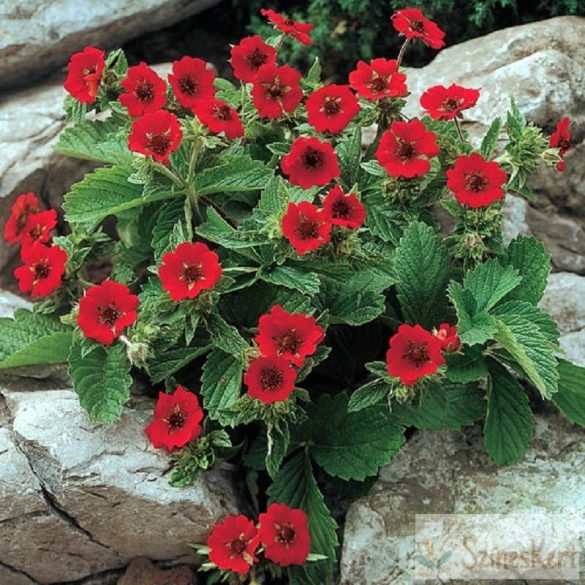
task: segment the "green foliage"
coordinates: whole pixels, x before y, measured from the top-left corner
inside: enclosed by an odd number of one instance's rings
[[[573,422],[585,427],[585,368],[580,366],[575,365],[565,360],[559,360],[559,381],[558,392],[553,395],[552,399],[566,416]]]
[[[527,395],[517,381],[502,367],[493,365],[491,369],[491,379],[488,394],[487,414],[484,429],[484,435],[486,448],[491,458],[499,465],[509,465],[522,459],[526,451],[532,435],[532,416]]]

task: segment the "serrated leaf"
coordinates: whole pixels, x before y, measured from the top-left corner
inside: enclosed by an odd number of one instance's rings
[[[472,272],[468,273],[464,280],[464,288],[472,294],[476,302],[476,313],[488,311],[516,287],[520,284],[522,278],[513,266],[503,266],[495,259],[491,259],[484,263],[477,266]]]
[[[337,525],[325,503],[314,476],[310,460],[304,452],[300,452],[284,465],[267,491],[271,503],[286,503],[290,508],[302,508],[307,513],[311,540],[311,553],[326,555],[327,560],[307,564],[301,567],[289,569],[290,581],[295,583],[299,582],[309,585],[327,585],[334,569],[338,540],[336,531]]]
[[[352,479],[362,481],[367,477],[375,475],[380,467],[388,463],[393,456],[398,452],[404,441],[403,428],[389,415],[387,405],[369,407],[359,412],[348,412],[348,398],[344,393],[333,396],[323,395],[306,409],[309,419],[300,430],[300,435],[310,446],[310,452],[315,461],[329,474],[347,480]]]
[[[400,217],[397,211],[391,208],[382,193],[377,192],[365,198],[366,210],[366,225],[374,235],[382,239],[383,241],[398,245],[402,233],[402,229],[400,223]]]
[[[192,347],[175,347],[157,353],[155,344],[155,357],[148,366],[148,370],[152,384],[157,384],[169,377],[188,365],[194,360],[210,350],[212,346]]]
[[[239,398],[243,372],[243,364],[240,360],[216,348],[209,354],[203,368],[203,374],[201,380],[201,393],[204,398],[204,408],[212,419],[217,420],[222,424],[229,424],[231,420],[228,412],[235,404]]]
[[[559,384],[558,391],[551,398],[568,419],[575,423],[585,427],[585,368],[571,363],[565,360],[559,360]]]
[[[468,348],[462,353],[458,353],[446,356],[447,366],[447,370],[446,374],[449,380],[460,383],[467,383],[480,380],[488,376],[487,363],[481,351],[476,348]]]
[[[237,328],[227,323],[223,318],[216,314],[211,314],[206,317],[207,329],[211,337],[211,343],[219,349],[237,358],[241,361],[245,350],[249,347],[247,343],[240,334]]]
[[[279,426],[270,425],[267,430],[267,449],[265,461],[266,470],[271,478],[275,478],[288,451],[290,443],[290,433],[288,424],[284,424]]]
[[[72,333],[71,329],[50,317],[23,309],[16,309],[13,318],[0,318],[0,370],[28,366],[66,363],[68,357]]]
[[[355,390],[350,397],[348,405],[348,412],[357,412],[378,404],[383,401],[387,400],[389,394],[393,387],[385,381],[379,379],[367,383]]]
[[[83,121],[65,129],[61,134],[55,148],[57,152],[73,157],[98,162],[116,164],[129,164],[132,160],[132,154],[127,147],[127,133],[121,124],[123,123],[118,117],[114,116],[106,121]]]
[[[111,423],[119,419],[124,406],[129,399],[132,380],[130,373],[130,363],[128,359],[125,346],[120,342],[108,347],[99,347],[82,357],[82,344],[79,337],[73,339],[69,359],[69,374],[73,382],[74,389],[79,396],[80,404],[87,412],[90,419],[105,423]]]
[[[487,451],[497,465],[508,465],[520,461],[524,456],[532,436],[532,414],[530,409],[528,397],[518,382],[503,367],[494,364],[490,367],[491,375],[488,394],[487,414],[484,429],[484,440]]]
[[[405,426],[414,426],[420,429],[432,429],[437,430],[446,429],[459,430],[464,426],[470,426],[485,413],[485,404],[482,391],[475,385],[469,385],[444,383],[431,385],[424,389],[419,404],[395,404],[394,413]]]
[[[351,325],[360,325],[371,321],[381,315],[385,307],[385,298],[383,294],[369,291],[363,291],[352,286],[341,286],[329,280],[322,283],[320,294],[318,295],[319,303],[323,310],[328,310],[331,324],[345,323]]]
[[[273,175],[273,171],[260,162],[247,157],[233,157],[219,166],[208,168],[198,173],[195,178],[194,189],[198,194],[207,195],[215,193],[258,190],[264,188],[268,183]]]
[[[541,300],[545,290],[550,269],[550,257],[543,243],[531,237],[521,236],[511,242],[500,262],[505,266],[511,266],[518,270],[523,280],[506,296],[506,300],[520,300],[536,304]]]
[[[449,296],[456,310],[458,321],[459,335],[463,344],[471,346],[480,345],[493,338],[496,332],[495,320],[488,314],[484,312],[476,313],[476,302],[470,291],[465,290],[460,283],[455,282],[451,282],[449,286]]]
[[[555,355],[556,348],[542,332],[537,324],[517,315],[501,315],[495,319],[497,332],[494,338],[515,360],[535,387],[547,398],[551,398],[558,388],[558,380],[557,361]]]
[[[288,266],[276,266],[269,268],[263,268],[259,271],[258,275],[260,279],[272,284],[290,289],[296,290],[302,294],[313,295],[319,291],[320,281],[316,273],[304,272],[299,269]]]
[[[449,259],[444,245],[440,237],[432,227],[420,222],[414,222],[407,227],[396,250],[394,260],[394,267],[397,280],[396,288],[403,315],[406,322],[414,324],[419,324],[429,329],[442,320],[445,315],[446,307],[446,292],[449,269]]]
[[[360,126],[356,126],[353,130],[343,137],[336,149],[341,170],[341,183],[343,188],[348,191],[358,182],[361,169],[360,164],[362,140],[361,139],[361,130]]]
[[[180,225],[185,221],[185,199],[179,197],[163,204],[156,218],[156,221],[152,230],[152,236],[151,245],[155,255],[155,261],[159,261],[163,254],[174,247],[175,226]]]
[[[481,154],[486,160],[490,160],[493,156],[495,152],[500,132],[502,128],[502,121],[498,116],[492,122],[482,141],[480,149]]]
[[[528,302],[520,301],[509,301],[499,305],[493,309],[492,314],[495,317],[518,316],[538,326],[541,333],[554,348],[558,350],[559,337],[560,335],[557,323],[546,313],[539,308]]]

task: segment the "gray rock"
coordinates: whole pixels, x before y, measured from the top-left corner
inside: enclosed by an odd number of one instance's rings
[[[512,197],[507,201],[504,222],[504,233],[508,238],[518,233],[530,233],[543,240],[552,254],[554,266],[559,270],[585,273],[585,169],[581,162],[585,153],[585,146],[582,142],[585,135],[585,18],[564,16],[522,26],[510,28],[445,49],[425,68],[408,70],[408,85],[412,94],[406,110],[409,115],[420,115],[419,97],[426,89],[434,85],[457,83],[467,87],[481,88],[481,96],[476,106],[466,112],[464,125],[469,132],[473,143],[477,144],[495,116],[505,116],[510,96],[514,97],[520,109],[530,120],[551,133],[557,121],[564,116],[569,116],[576,146],[566,157],[567,168],[564,174],[543,166],[530,184],[537,196],[530,206]]]
[[[525,459],[516,465],[499,468],[489,461],[482,446],[481,429],[473,428],[464,433],[448,431],[425,431],[414,436],[390,464],[381,470],[380,477],[370,495],[355,502],[349,509],[346,520],[341,562],[341,585],[360,583],[371,585],[409,585],[413,582],[410,571],[413,561],[415,514],[538,512],[570,513],[585,500],[585,444],[582,430],[553,414],[539,416],[536,420],[535,436]],[[530,583],[526,581],[505,581],[517,585]],[[493,581],[480,581],[484,585]]]
[[[143,430],[152,415],[152,401],[142,400],[125,412],[119,424],[108,426],[89,422],[72,390],[57,390],[26,392],[2,389],[8,412],[10,430],[3,431],[11,440],[9,450],[0,449],[0,457],[11,457],[6,466],[12,470],[5,484],[0,481],[0,513],[8,517],[9,521],[0,520],[0,562],[40,583],[60,583],[123,567],[134,558],[145,555],[155,560],[193,561],[187,543],[204,541],[215,522],[238,509],[236,494],[227,476],[218,472],[203,473],[192,487],[180,490],[168,486],[168,457],[150,446]]]
[[[561,333],[574,332],[585,328],[585,277],[570,273],[554,273],[549,276],[548,284],[540,307],[547,312],[555,321],[558,325]]]
[[[12,317],[15,309],[22,308],[30,309],[33,305],[24,299],[10,292],[0,289],[0,318]]]
[[[105,49],[115,48],[130,39],[151,31],[169,26],[216,4],[220,0],[126,0],[122,2],[111,0],[96,2],[89,0],[26,0],[5,0],[0,6],[0,88],[10,87],[45,75],[52,70],[65,64],[73,53],[90,44]]]
[[[561,336],[560,341],[560,345],[566,358],[576,364],[585,367],[585,327],[584,329]]]

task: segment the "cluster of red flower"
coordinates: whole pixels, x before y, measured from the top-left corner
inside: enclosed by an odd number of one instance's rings
[[[387,371],[391,376],[399,378],[402,384],[409,386],[413,385],[420,379],[436,372],[438,367],[446,363],[442,353],[453,353],[459,350],[460,344],[457,327],[442,322],[438,329],[431,333],[419,325],[411,326],[404,324],[399,327],[397,333],[391,337],[389,343],[390,347],[386,355]]]
[[[19,195],[12,207],[11,212],[4,229],[4,239],[11,245],[21,244],[21,258],[23,265],[17,268],[14,273],[18,281],[20,291],[30,293],[32,297],[46,297],[60,287],[65,270],[65,266],[67,259],[67,253],[57,245],[49,245],[52,237],[51,233],[57,223],[57,215],[55,210],[47,210],[41,211],[39,200],[34,193],[30,192]]]
[[[258,332],[255,338],[260,355],[251,362],[244,376],[244,382],[248,388],[249,395],[267,404],[286,400],[294,390],[297,374],[294,366],[301,367],[307,357],[315,353],[318,345],[324,338],[324,329],[318,325],[314,317],[301,313],[289,313],[279,305],[274,305],[270,312],[261,316],[258,322]]]
[[[283,567],[294,565],[302,565],[306,560],[311,550],[311,540],[306,513],[302,509],[291,508],[284,504],[274,503],[268,507],[267,512],[259,514],[258,525],[243,515],[232,515],[215,525],[207,541],[209,558],[218,568],[246,575],[259,559],[256,555],[262,552],[266,558]]]

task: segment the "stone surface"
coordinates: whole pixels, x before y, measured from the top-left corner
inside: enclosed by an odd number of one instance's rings
[[[341,585],[364,583],[371,585],[410,585],[413,579],[409,569],[413,564],[415,514],[466,513],[497,513],[534,511],[556,513],[583,512],[582,503],[585,499],[585,446],[582,429],[571,425],[556,414],[537,416],[534,438],[525,459],[516,465],[499,468],[489,461],[482,446],[481,429],[476,427],[465,432],[441,431],[427,431],[416,434],[388,466],[382,469],[379,480],[370,495],[355,502],[347,513],[341,562]],[[513,585],[527,585],[530,581],[505,581]],[[481,585],[492,585],[493,581],[481,581]],[[480,585],[475,581],[468,581],[469,585]],[[555,581],[559,585],[570,581]],[[532,582],[544,585],[544,581]]]
[[[128,567],[123,577],[119,580],[117,585],[195,585],[195,579],[192,568],[185,565],[167,569],[160,569],[153,565],[151,561],[145,558],[137,558]]]
[[[0,289],[0,318],[12,317],[15,309],[20,308],[25,308],[30,309],[33,305],[24,299],[10,292]]]
[[[0,5],[0,89],[22,83],[29,83],[31,79],[45,76],[52,70],[65,64],[73,53],[90,44],[105,49],[115,48],[130,39],[173,24],[216,4],[220,0],[126,0],[122,2],[115,0],[104,0],[100,2],[89,0],[4,0]]]
[[[585,273],[585,167],[582,163],[585,153],[585,18],[566,16],[503,30],[445,49],[425,68],[408,70],[408,86],[413,95],[408,101],[407,113],[414,116],[421,113],[419,97],[431,85],[456,83],[469,87],[481,88],[481,96],[476,107],[465,112],[465,126],[470,132],[473,141],[477,143],[495,116],[505,116],[512,95],[527,118],[550,133],[561,116],[569,116],[576,146],[566,157],[567,170],[560,174],[554,169],[542,167],[531,183],[536,195],[530,206],[516,198],[508,198],[503,231],[509,238],[518,233],[530,233],[543,240],[551,253],[557,270]]]
[[[145,555],[154,560],[193,561],[187,542],[204,541],[212,524],[238,509],[237,498],[228,476],[215,472],[203,473],[191,488],[173,489],[168,484],[169,457],[150,446],[143,430],[152,413],[152,401],[139,401],[126,411],[118,424],[110,426],[90,423],[79,405],[76,395],[70,390],[15,391],[0,388],[6,404],[3,409],[8,422],[3,429],[0,468],[9,470],[8,476],[2,473],[0,481],[0,567],[43,584],[72,581],[123,567],[134,558]]]

